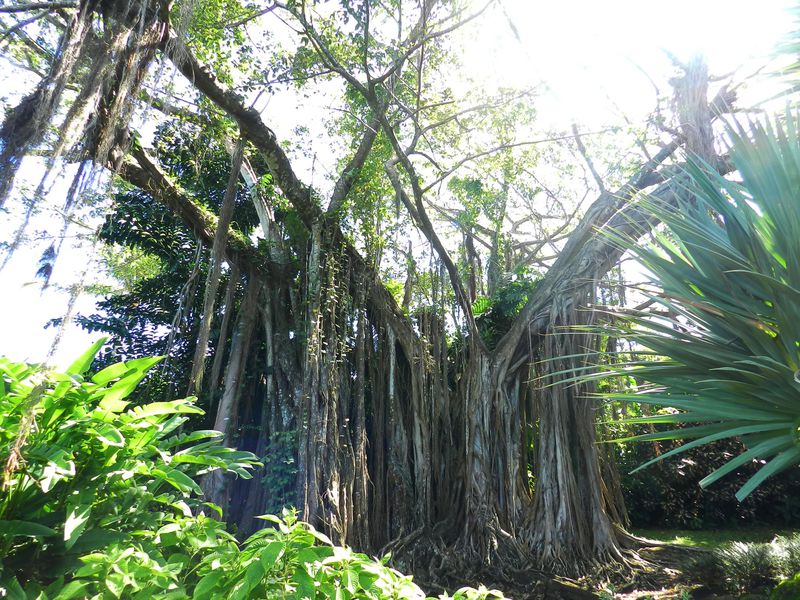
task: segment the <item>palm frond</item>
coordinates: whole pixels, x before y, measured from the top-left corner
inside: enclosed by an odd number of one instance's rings
[[[616,364],[614,370],[618,376],[634,376],[649,383],[642,391],[614,394],[613,398],[676,408],[675,414],[637,418],[630,423],[651,423],[674,428],[627,439],[692,439],[647,464],[713,441],[736,436],[749,448],[700,482],[705,487],[749,461],[760,461],[763,466],[738,490],[737,499],[742,500],[767,478],[800,462],[800,193],[800,134],[796,115],[786,114],[772,121],[732,126],[728,132],[732,142],[731,155],[742,182],[729,181],[700,162],[689,163],[687,187],[692,201],[676,207],[643,198],[642,202],[665,226],[647,246],[619,237],[614,241],[628,248],[653,277],[652,284],[661,290],[651,298],[661,311],[628,311],[614,316],[616,334],[644,347],[652,359]]]

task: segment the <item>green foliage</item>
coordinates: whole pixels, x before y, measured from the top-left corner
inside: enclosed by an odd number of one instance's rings
[[[713,553],[719,563],[724,574],[725,587],[733,593],[753,590],[771,585],[776,579],[778,570],[776,557],[769,544],[755,544],[735,542],[733,544],[716,549]]]
[[[503,216],[504,205],[498,197],[498,193],[486,187],[481,179],[474,177],[460,177],[454,176],[448,182],[448,190],[454,195],[462,209],[458,215],[459,225],[468,229],[477,222],[483,214],[494,226]]]
[[[479,296],[473,304],[473,312],[476,317],[479,330],[482,336],[491,349],[510,328],[512,323],[535,289],[538,278],[535,274],[525,273],[521,274],[513,274],[505,279],[492,297]]]
[[[787,537],[778,537],[777,544],[780,549],[779,553],[782,571],[787,574],[800,573],[800,534],[795,534]]]
[[[715,548],[709,552],[705,552],[690,560],[685,569],[693,578],[704,582],[708,588],[735,594],[741,594],[771,587],[784,572],[780,559],[781,543],[775,542],[770,544],[734,542]]]
[[[753,125],[750,132],[729,131],[733,144],[731,156],[742,178],[741,184],[728,180],[696,163],[688,168],[686,184],[696,201],[674,209],[645,199],[642,203],[667,225],[650,246],[640,247],[631,239],[620,239],[655,277],[654,284],[662,290],[651,298],[668,312],[628,312],[623,318],[634,327],[633,333],[617,332],[649,350],[650,356],[668,357],[663,361],[638,360],[624,364],[617,372],[626,376],[634,375],[652,384],[636,393],[626,392],[612,397],[628,401],[646,402],[675,409],[666,414],[637,418],[636,422],[668,425],[667,430],[636,436],[638,440],[693,440],[654,458],[643,466],[718,440],[740,436],[747,449],[699,482],[704,487],[756,460],[761,467],[735,494],[742,501],[769,477],[800,462],[799,408],[800,366],[798,343],[800,336],[800,245],[800,212],[795,198],[800,175],[800,143],[795,116],[788,114],[778,123]]]
[[[800,571],[791,577],[783,581],[773,589],[769,597],[772,600],[795,600],[800,597]]]
[[[49,372],[36,366],[0,359],[2,386],[0,401],[0,462],[4,465],[0,509],[0,554],[2,558],[0,578],[47,581],[71,573],[79,557],[119,544],[121,553],[133,542],[138,547],[157,537],[159,529],[168,524],[181,524],[202,506],[196,476],[218,468],[248,479],[248,470],[257,463],[253,455],[220,445],[220,434],[212,431],[180,432],[189,415],[202,413],[190,398],[131,407],[128,397],[159,358],[140,359],[114,364],[89,377],[84,375],[104,340],[99,341],[64,373]]]
[[[195,234],[167,206],[140,190],[122,187],[116,195],[113,209],[100,229],[99,236],[112,250],[103,253],[106,269],[125,284],[123,289],[99,301],[96,314],[79,314],[75,320],[86,330],[110,336],[110,343],[101,357],[101,362],[108,363],[126,357],[168,354],[169,358],[148,380],[146,395],[152,399],[170,398],[187,388],[204,289],[209,262],[207,253],[198,254]],[[183,188],[192,192],[210,216],[219,212],[230,170],[230,156],[211,130],[201,134],[192,126],[178,126],[173,123],[159,128],[156,138],[159,152],[170,173]],[[246,188],[241,184],[236,197],[231,235],[249,235],[259,222]],[[267,176],[259,182],[261,192],[274,194]],[[238,305],[242,292],[237,292],[233,302]],[[216,343],[218,330],[214,329],[211,337]],[[227,281],[229,271],[223,275],[222,287]],[[222,318],[214,318],[217,328]]]
[[[725,579],[725,574],[720,562],[713,550],[708,552],[704,552],[687,560],[683,570],[695,580],[705,582],[705,585],[711,589],[723,589],[723,583]]]
[[[221,556],[217,553],[210,553],[197,569],[201,576],[193,595],[196,599],[211,598],[340,598],[348,600],[355,598],[423,598],[422,593],[409,577],[405,577],[362,554],[357,554],[346,548],[333,546],[328,538],[307,525],[298,522],[292,512],[284,511],[282,518],[265,516],[276,527],[261,530],[249,538],[242,546],[241,551]],[[214,566],[219,561],[223,562],[222,568]]]
[[[159,257],[135,247],[125,247],[117,245],[105,245],[100,251],[104,265],[111,276],[120,283],[124,291],[130,293],[141,283],[158,276],[165,268],[163,263]]]
[[[724,466],[730,459],[747,450],[739,440],[721,440],[700,448],[691,449],[672,460],[659,462],[646,469],[635,471],[638,466],[656,457],[656,451],[665,453],[679,446],[679,441],[615,444],[613,448],[618,468],[626,507],[633,527],[684,528],[694,530],[750,526],[756,523],[785,527],[792,524],[800,525],[800,469],[793,469],[768,480],[740,503],[735,496],[740,481],[753,476],[760,466],[757,462],[749,462],[739,467],[731,478],[726,478],[703,490],[697,484],[709,471]]]
[[[734,542],[715,547],[711,551],[702,553],[690,560],[685,567],[686,572],[694,579],[704,582],[708,588],[735,594],[740,594],[769,588],[782,578],[788,578],[783,586],[779,585],[770,597],[785,598],[796,598],[790,594],[799,589],[793,581],[796,577],[797,555],[800,545],[800,533],[789,537],[777,537],[770,543],[752,543]]]
[[[230,67],[232,62],[240,67],[246,65],[251,51],[241,28],[229,26],[255,13],[254,3],[237,0],[193,0],[186,2],[177,2],[173,4],[171,19],[185,34],[186,41],[200,61],[213,67],[217,73],[221,74],[224,83],[231,84]]]
[[[273,432],[262,461],[264,465],[262,479],[262,483],[267,493],[267,502],[263,509],[269,514],[279,514],[294,501],[297,472],[297,466],[295,460],[297,453],[297,431],[287,431],[285,432]]]
[[[257,532],[240,545],[220,534],[220,523],[203,518],[189,519],[184,523],[161,527],[157,536],[160,544],[193,543],[191,554],[171,555],[166,560],[161,548],[112,545],[103,552],[82,557],[83,567],[77,570],[72,584],[84,585],[81,593],[109,590],[115,597],[168,598],[192,598],[196,600],[265,598],[326,599],[423,600],[426,596],[411,579],[386,566],[386,559],[378,561],[344,547],[333,546],[328,538],[310,526],[298,521],[293,511],[284,510],[282,517],[264,516],[273,526]],[[499,592],[482,589],[462,588],[452,599],[489,600],[503,597]]]
[[[160,543],[193,543],[192,554],[170,555],[168,559],[154,546],[145,551],[137,546],[111,546],[104,552],[83,557],[84,566],[77,571],[73,583],[85,584],[84,591],[111,590],[114,597],[127,596],[146,598],[192,598],[196,600],[264,598],[327,599],[423,600],[426,596],[410,579],[385,565],[386,559],[378,561],[344,547],[333,546],[328,538],[307,524],[298,521],[293,511],[284,510],[281,518],[269,515],[262,517],[273,525],[258,532],[239,545],[222,535],[220,523],[202,517],[163,527],[157,532]],[[485,589],[464,588],[454,593],[453,599],[486,600],[501,599],[503,594]]]

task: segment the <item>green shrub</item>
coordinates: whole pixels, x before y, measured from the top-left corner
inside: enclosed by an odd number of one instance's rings
[[[169,523],[182,523],[202,506],[201,491],[194,478],[214,469],[221,469],[249,478],[248,469],[257,462],[253,454],[221,446],[218,431],[179,432],[188,415],[203,414],[191,398],[132,407],[127,399],[158,359],[149,358],[122,362],[103,369],[90,378],[83,377],[101,345],[102,339],[63,373],[47,372],[43,368],[0,359],[0,464],[4,465],[0,503],[0,548],[2,579],[20,577],[20,581],[57,579],[73,570],[79,557],[112,545],[144,540]]]
[[[778,561],[769,544],[735,542],[716,549],[713,552],[720,564],[727,590],[734,593],[740,593],[759,589],[773,584],[778,576]]]
[[[770,600],[797,600],[800,596],[800,571],[793,576],[781,582],[775,589],[774,588],[769,596]]]
[[[735,496],[741,481],[754,475],[760,467],[760,463],[747,463],[736,470],[736,477],[724,478],[713,485],[704,489],[696,484],[708,471],[721,467],[732,457],[746,450],[740,440],[721,440],[714,443],[685,451],[681,456],[657,463],[646,469],[633,472],[638,466],[656,457],[654,444],[616,444],[614,448],[619,469],[625,503],[633,528],[681,528],[692,529],[733,528],[759,524],[781,527],[800,526],[800,468],[790,469],[767,480],[740,503]],[[656,442],[661,453],[668,452],[679,446],[679,441]],[[664,428],[656,424],[655,429]]]
[[[734,542],[697,555],[685,564],[685,570],[693,580],[702,581],[708,589],[738,594],[758,590],[773,585],[781,573],[783,564],[780,558],[782,552],[780,548],[774,548],[772,544]]]
[[[715,590],[722,590],[726,589],[725,580],[726,573],[720,560],[714,551],[704,551],[688,560],[684,568],[687,573],[690,574],[693,581],[701,582],[710,589]]]
[[[796,573],[800,573],[800,534],[795,534],[789,537],[779,537],[776,542],[780,556],[780,565],[782,573],[787,576]]]
[[[424,600],[425,595],[412,579],[386,566],[387,556],[380,562],[344,547],[334,546],[328,538],[307,524],[298,521],[294,512],[285,509],[281,518],[270,516],[263,517],[276,527],[261,530],[244,542],[240,552],[228,555],[220,566],[220,556],[213,552],[205,557],[197,570],[201,577],[192,597],[196,599],[231,598],[256,598],[371,599],[377,600],[392,599]],[[500,592],[481,589],[462,588],[452,598],[476,600],[503,597]]]

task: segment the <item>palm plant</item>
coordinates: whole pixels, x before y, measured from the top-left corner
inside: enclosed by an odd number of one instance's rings
[[[615,399],[647,403],[667,408],[659,414],[631,419],[627,422],[658,424],[661,430],[624,440],[684,440],[684,444],[651,460],[639,468],[698,446],[731,437],[741,437],[747,449],[699,482],[704,487],[751,461],[758,461],[762,467],[735,494],[741,502],[768,477],[800,463],[800,194],[800,139],[797,117],[789,114],[773,121],[730,128],[731,154],[741,181],[730,181],[696,161],[687,168],[687,182],[693,201],[679,207],[660,205],[645,198],[643,202],[663,224],[650,244],[639,244],[636,240],[617,238],[652,275],[652,285],[660,291],[649,295],[657,309],[626,311],[613,317],[617,333],[645,350],[636,354],[636,359],[614,365],[614,374],[648,382],[637,390],[610,395]]]

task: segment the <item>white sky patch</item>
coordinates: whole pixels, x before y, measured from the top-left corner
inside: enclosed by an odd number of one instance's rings
[[[656,85],[662,94],[669,94],[668,78],[676,72],[665,50],[684,62],[695,54],[704,53],[713,75],[722,76],[737,72],[741,78],[764,65],[779,39],[791,29],[791,17],[787,11],[794,3],[790,0],[763,0],[756,4],[743,0],[674,0],[666,4],[633,0],[608,0],[604,2],[581,0],[504,0],[502,9],[479,18],[465,33],[464,63],[478,86],[483,82],[500,87],[548,87],[538,104],[540,118],[556,127],[567,127],[573,122],[590,125],[609,122],[624,114],[633,120],[641,120],[656,107]]]
[[[51,319],[61,317],[66,312],[69,301],[69,293],[60,287],[79,280],[81,273],[75,271],[76,261],[58,260],[56,275],[49,288],[42,290],[42,281],[35,278],[36,265],[41,252],[31,249],[23,249],[6,267],[1,274],[4,292],[0,295],[0,355],[19,361],[42,362],[47,355],[56,335],[57,327],[44,328]],[[89,334],[73,323],[67,329],[58,350],[52,360],[53,365],[64,368],[73,362],[100,334]],[[79,298],[75,309],[76,313],[90,314],[95,312],[96,297],[84,295]]]

